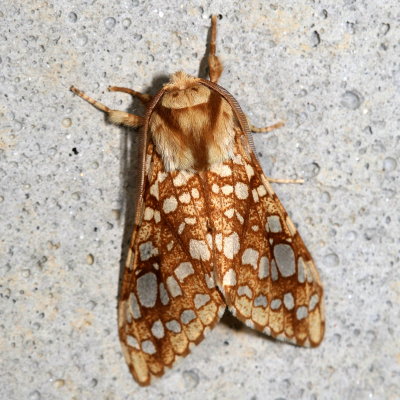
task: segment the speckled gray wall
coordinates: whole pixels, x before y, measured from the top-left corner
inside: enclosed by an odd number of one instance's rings
[[[352,399],[400,399],[399,303],[400,299],[399,248],[399,172],[400,10],[398,1],[310,0],[279,1],[199,1],[194,5],[176,1],[7,1],[0,4],[0,398],[9,400],[82,399]],[[135,133],[107,124],[102,114],[67,90],[73,84],[115,109],[141,111],[126,95],[106,92],[109,84],[155,93],[170,73],[180,69],[197,76],[202,61],[212,12],[224,16],[219,22],[218,52],[226,67],[220,83],[237,98],[255,125],[262,125],[284,120],[287,126],[271,134],[256,136],[255,144],[263,165],[270,177],[306,177],[305,185],[274,185],[275,189],[300,230],[319,267],[326,291],[327,332],[319,349],[307,350],[265,339],[227,316],[192,354],[149,388],[140,388],[131,378],[122,355],[117,335],[116,303],[121,253],[128,234],[136,176]]]

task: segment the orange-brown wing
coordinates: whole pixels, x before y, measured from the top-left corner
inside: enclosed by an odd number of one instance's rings
[[[305,346],[318,346],[323,337],[324,328],[323,289],[313,261],[299,234],[267,180],[254,154],[251,150],[246,136],[239,131],[235,157],[229,161],[209,172],[208,180],[215,232],[215,269],[217,283],[225,298],[227,306],[234,315],[251,327],[264,332],[276,338]]]
[[[190,350],[191,345],[200,343],[208,329],[213,327],[224,311],[225,304],[214,284],[211,265],[212,251],[211,235],[207,233],[204,205],[204,198],[198,176],[183,172],[165,173],[161,160],[150,144],[147,157],[151,157],[144,193],[144,206],[142,222],[134,231],[128,262],[124,272],[119,305],[119,332],[124,354],[132,374],[139,384],[148,385],[152,375],[159,376],[163,374],[166,366],[170,367],[179,356],[185,356]]]

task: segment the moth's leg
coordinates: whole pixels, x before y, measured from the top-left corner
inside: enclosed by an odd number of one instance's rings
[[[216,55],[216,32],[217,16],[213,15],[211,19],[211,31],[210,52],[208,58],[209,74],[211,82],[217,82],[222,73],[223,69],[222,63]]]
[[[258,133],[265,133],[270,132],[283,126],[284,126],[284,124],[283,122],[279,122],[275,124],[272,124],[274,125],[258,128],[251,124],[249,124],[249,128],[251,132]]]
[[[112,110],[108,107],[92,98],[88,96],[83,92],[76,88],[72,86],[70,89],[71,91],[83,99],[91,104],[98,109],[106,113],[111,123],[123,125],[136,128],[144,125],[144,118],[136,115],[121,111],[116,110]]]
[[[300,184],[304,183],[304,179],[278,179],[267,177],[268,182],[286,184]]]
[[[108,89],[110,91],[119,92],[123,92],[129,94],[134,97],[136,97],[145,105],[146,105],[152,100],[152,96],[148,94],[144,94],[128,88],[112,86],[109,86]]]

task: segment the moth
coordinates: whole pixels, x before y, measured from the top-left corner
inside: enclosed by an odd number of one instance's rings
[[[125,92],[138,98],[146,108],[145,117],[110,109],[71,86],[73,92],[107,114],[112,123],[141,129],[141,170],[134,228],[121,288],[118,309],[118,324],[123,353],[133,376],[140,385],[148,385],[153,376],[160,376],[180,358],[187,355],[193,345],[198,344],[215,325],[226,309],[250,327],[279,339],[301,346],[318,347],[324,334],[323,288],[315,265],[297,230],[275,194],[256,157],[250,132],[270,131],[281,124],[263,128],[251,127],[237,101],[217,83],[224,67],[216,55],[216,19],[213,15],[211,26],[211,39],[208,60],[210,80],[193,77],[181,71],[172,75],[169,82],[154,96],[119,87],[109,87],[111,91]]]

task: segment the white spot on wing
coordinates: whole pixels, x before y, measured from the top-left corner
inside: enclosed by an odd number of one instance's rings
[[[254,300],[254,306],[259,307],[264,307],[264,309],[267,305],[268,304],[266,296],[262,295],[258,295]]]
[[[204,240],[199,240],[191,239],[189,243],[189,249],[191,257],[195,259],[200,260],[206,261],[210,259],[210,253],[209,249],[207,245]]]
[[[207,294],[196,294],[194,298],[194,300],[195,308],[198,309],[205,305],[206,304],[210,301],[210,296]]]
[[[178,230],[178,234],[181,235],[184,230],[184,229],[186,225],[186,224],[187,223],[183,222],[179,225]]]
[[[222,250],[222,235],[223,234],[220,233],[216,234],[215,238],[215,242],[217,249],[217,250],[221,252]]]
[[[269,336],[271,335],[271,329],[267,326],[263,329],[263,333],[264,333]]]
[[[152,186],[151,184],[150,190],[150,194],[154,196],[158,201],[159,199],[159,185],[157,180]]]
[[[254,323],[251,319],[247,319],[245,322],[245,324],[251,328],[251,329],[255,329],[255,327]]]
[[[232,234],[224,238],[223,243],[224,241],[224,255],[229,259],[233,259],[239,251],[240,247],[239,237],[237,233],[233,232]]]
[[[258,275],[259,279],[263,279],[268,277],[269,275],[269,262],[268,257],[264,256],[262,257],[261,257],[259,265],[259,271]]]
[[[248,185],[242,182],[237,182],[235,186],[235,195],[236,195],[238,199],[243,200],[247,198],[248,196]]]
[[[152,341],[150,340],[146,340],[142,342],[141,345],[143,352],[144,352],[151,355],[156,353],[156,350],[154,345]]]
[[[267,222],[267,227],[266,225],[267,230],[273,233],[277,233],[282,231],[282,229],[279,216],[275,215],[272,215],[268,217]]]
[[[262,185],[260,185],[257,189],[257,190],[259,197],[262,197],[266,195],[267,193],[267,192],[264,186]]]
[[[306,267],[304,261],[302,257],[299,257],[298,260],[298,280],[300,283],[304,283],[305,281],[305,269]]]
[[[229,218],[232,218],[234,214],[235,210],[232,208],[229,209],[224,212],[224,215]]]
[[[179,187],[185,185],[187,182],[185,177],[181,172],[177,174],[173,180],[173,183],[175,187]]]
[[[144,213],[144,220],[149,221],[153,218],[154,214],[154,209],[150,207],[146,207]]]
[[[169,302],[169,297],[164,285],[162,281],[159,285],[160,297],[161,302],[163,305],[167,305]]]
[[[253,167],[249,164],[247,164],[245,165],[246,173],[247,174],[249,181],[253,175],[254,177],[254,171]]]
[[[225,195],[230,195],[233,191],[233,186],[231,185],[224,185],[221,189],[222,193]]]
[[[309,303],[309,310],[312,311],[313,311],[316,306],[317,305],[319,301],[319,297],[318,294],[315,294],[311,296]]]
[[[183,324],[188,324],[197,317],[194,311],[192,310],[184,310],[181,314],[180,318]]]
[[[165,334],[164,327],[160,319],[158,319],[158,320],[154,322],[151,328],[151,331],[154,337],[158,339],[159,339],[163,338]]]
[[[252,299],[253,295],[252,291],[249,286],[245,285],[239,287],[237,292],[239,296],[246,296],[250,299]]]
[[[129,305],[130,311],[134,319],[137,319],[141,317],[141,314],[137,299],[134,293],[132,292],[131,291],[129,298]]]
[[[158,252],[158,248],[154,247],[153,248],[153,244],[150,240],[139,245],[140,260],[142,261],[146,261],[150,259],[150,258],[159,254]]]
[[[155,210],[154,213],[154,221],[157,223],[159,223],[161,219],[160,214],[161,213],[157,210]]]
[[[244,265],[248,265],[246,264],[252,265],[255,270],[257,267],[257,265],[259,253],[257,250],[251,248],[247,248],[243,253],[242,256],[242,262]]]
[[[192,196],[194,199],[198,199],[200,196],[198,189],[194,188],[191,191]]]
[[[196,224],[196,218],[192,217],[188,217],[184,219],[185,223],[189,224],[187,225],[192,225]]]
[[[182,262],[175,270],[175,274],[181,283],[187,277],[193,274],[194,272],[192,265],[190,262]]]
[[[174,196],[170,196],[170,197],[164,200],[163,205],[163,212],[167,214],[176,210],[178,203],[175,197]]]
[[[275,260],[272,260],[271,265],[271,277],[273,281],[276,281],[278,278],[278,269],[277,271]]]
[[[307,317],[308,315],[308,311],[306,306],[301,306],[297,308],[296,313],[296,318],[299,320],[301,320]]]
[[[181,327],[180,323],[176,320],[169,320],[165,325],[168,330],[175,333],[180,333],[181,331]]]
[[[168,175],[167,173],[160,171],[159,171],[157,176],[157,180],[161,183],[163,182]]]
[[[235,212],[236,214],[236,216],[240,223],[241,224],[245,223],[244,222],[244,219],[241,214],[237,211]]]
[[[128,334],[126,338],[127,343],[129,346],[139,350],[140,349],[138,341],[133,336],[129,335]]]
[[[217,164],[215,165],[214,165],[209,169],[213,172],[217,174],[221,177],[227,177],[232,175],[232,171],[230,167],[224,164]]]
[[[295,305],[294,302],[294,298],[292,294],[292,293],[289,292],[285,294],[284,297],[283,301],[285,306],[288,310],[292,310],[293,309]]]
[[[184,193],[179,196],[179,200],[180,202],[185,204],[189,204],[191,199],[190,196],[191,195],[187,192]]]
[[[168,290],[172,297],[176,297],[182,295],[182,292],[180,287],[178,283],[173,276],[169,276],[166,281],[167,286]]]
[[[211,190],[216,194],[218,194],[220,189],[218,185],[214,183],[212,186]]]
[[[136,286],[137,291],[138,299],[141,305],[148,308],[154,307],[156,300],[158,291],[157,284],[157,279],[156,275],[152,272],[148,272],[137,279]]]
[[[255,203],[259,202],[259,198],[258,193],[256,189],[252,189],[252,195]]]
[[[174,241],[172,239],[167,245],[167,250],[170,251],[171,251],[174,245]]]
[[[213,278],[211,274],[210,275],[206,274],[205,273],[205,278],[207,286],[207,287],[211,289],[211,288],[215,288],[215,283]]]
[[[279,271],[283,277],[288,277],[292,276],[295,272],[295,264],[294,253],[292,247],[286,244],[278,244],[274,246],[274,255]]]
[[[212,235],[209,233],[207,233],[206,238],[207,243],[211,250],[212,250],[213,246]]]
[[[232,286],[236,285],[236,274],[235,270],[231,268],[224,274],[223,281],[223,286]]]
[[[271,302],[271,308],[272,310],[276,310],[279,309],[282,303],[283,302],[279,299],[273,299]]]

